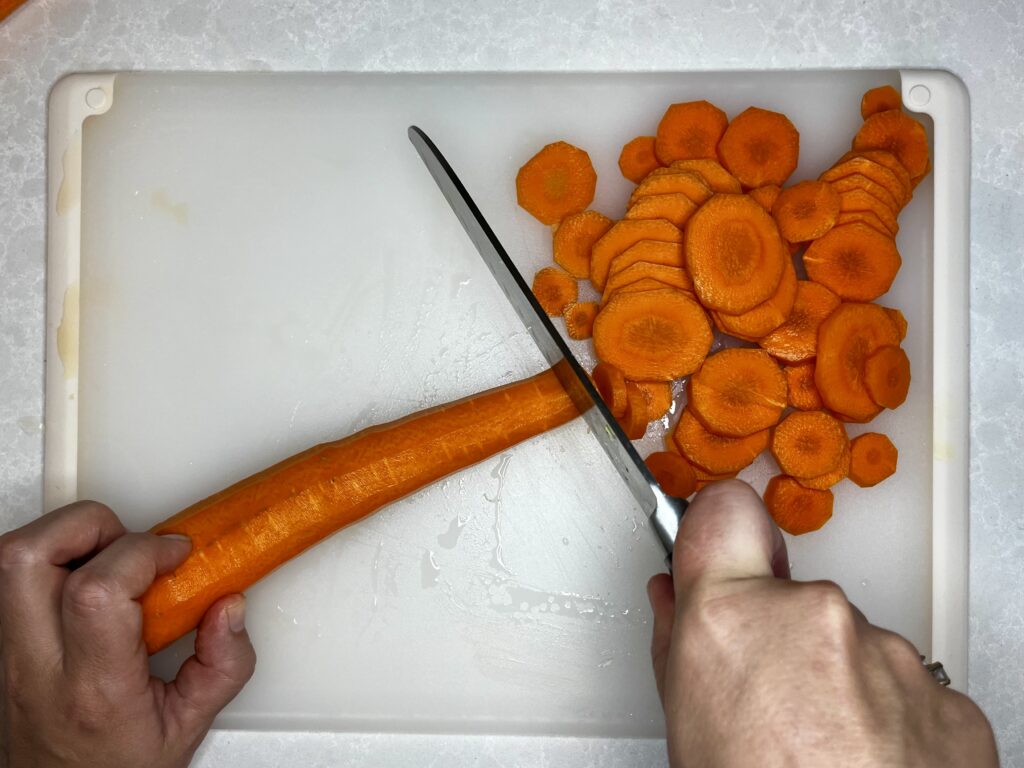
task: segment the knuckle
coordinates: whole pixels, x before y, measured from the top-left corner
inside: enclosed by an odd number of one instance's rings
[[[72,573],[68,578],[65,585],[65,594],[70,607],[77,612],[85,614],[106,610],[116,598],[114,587],[103,575],[89,569],[84,568]]]
[[[35,562],[37,555],[33,547],[20,535],[18,529],[0,535],[0,571],[9,570],[16,567]]]
[[[812,611],[811,615],[815,617],[821,628],[832,638],[846,639],[852,635],[855,629],[855,615],[854,610],[842,589],[834,582],[814,582],[806,585]]]
[[[916,647],[905,638],[898,634],[886,631],[881,641],[884,652],[895,665],[900,668],[917,670],[922,667],[921,656]]]

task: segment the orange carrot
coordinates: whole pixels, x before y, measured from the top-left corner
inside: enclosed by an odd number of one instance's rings
[[[538,376],[362,431],[340,441],[323,444],[286,460],[196,504],[150,529],[153,534],[183,534],[192,540],[191,554],[173,571],[159,576],[141,599],[144,644],[153,654],[196,627],[209,607],[223,596],[241,592],[283,563],[338,530],[432,482],[573,419],[579,413],[553,370]]]
[[[902,312],[897,308],[884,307],[885,310],[896,327],[900,341],[903,341],[906,337],[908,329],[908,323]]]
[[[898,458],[898,450],[884,434],[870,432],[860,435],[851,442],[851,462],[849,474],[850,479],[860,487],[872,487],[892,475],[896,470]]]
[[[591,337],[592,333],[593,322],[596,317],[599,308],[597,302],[573,302],[566,305],[563,311],[563,316],[568,336],[575,340],[583,340]]]
[[[892,110],[899,110],[902,106],[901,96],[890,84],[870,89],[863,94],[860,109],[862,117],[864,120],[877,113]]]
[[[775,294],[763,303],[740,315],[730,315],[726,313],[716,313],[715,318],[721,329],[725,332],[743,339],[752,340],[760,339],[775,330],[789,318],[795,302],[798,283],[796,272],[791,260],[787,259],[784,265],[783,277]]]
[[[818,350],[815,374],[815,383],[825,404],[830,410],[856,421],[872,419],[880,410],[868,393],[864,380],[866,359],[881,347],[889,345],[898,346],[898,334],[896,328],[883,308],[873,304],[843,303],[820,325],[818,332]]]
[[[697,209],[697,205],[687,196],[681,193],[659,195],[649,195],[638,198],[628,209],[625,216],[626,220],[642,220],[665,219],[681,229]]]
[[[533,292],[544,310],[551,316],[558,316],[562,314],[566,305],[576,301],[578,296],[578,288],[576,280],[569,274],[557,267],[549,267],[539,270],[535,275],[532,287]]]
[[[685,195],[697,206],[701,205],[712,196],[713,191],[702,175],[694,171],[690,171],[666,168],[664,173],[650,174],[638,185],[630,196],[629,205],[633,205],[640,198],[647,196],[679,193]]]
[[[639,262],[662,265],[684,269],[685,261],[682,244],[657,241],[641,241],[630,247],[612,259],[609,268],[609,277]]]
[[[646,403],[649,420],[659,419],[669,411],[672,405],[673,397],[671,384],[667,382],[635,382],[629,381],[626,386],[636,388],[642,395]]]
[[[732,314],[742,314],[770,298],[778,289],[785,263],[790,257],[774,222],[758,203],[746,195],[716,194],[691,217],[685,232],[685,250],[688,270],[693,280],[696,293],[704,306]]]
[[[816,476],[807,478],[799,477],[795,478],[803,487],[819,490],[826,490],[831,488],[849,475],[851,460],[851,451],[849,446],[849,442],[846,443],[839,463],[835,469],[829,472]]]
[[[754,188],[769,184],[782,186],[797,166],[799,154],[799,133],[785,115],[751,106],[732,120],[721,139],[717,150],[722,163],[746,188]]]
[[[922,124],[896,108],[871,115],[866,119],[854,138],[852,145],[853,151],[884,149],[896,156],[912,178],[921,177],[927,172],[929,161],[929,152],[927,135]]]
[[[893,409],[899,407],[906,399],[911,379],[910,362],[905,352],[897,346],[882,346],[865,360],[864,383],[871,398],[878,405]]]
[[[648,412],[647,400],[643,392],[629,381],[626,386],[627,402],[625,413],[617,419],[627,437],[631,440],[638,440],[643,438],[650,420]]]
[[[779,366],[766,352],[756,349],[731,348],[722,350],[706,359],[701,367],[691,378],[689,384],[689,408],[708,430],[716,434],[731,437],[744,437],[771,427],[777,423],[787,403],[787,387],[785,377]]]
[[[823,237],[813,242],[803,256],[805,268],[811,280],[823,284],[841,298],[862,301],[873,300],[888,291],[901,265],[901,257],[892,238],[884,235],[861,223],[852,223],[835,227]]]
[[[587,279],[590,275],[591,250],[595,242],[603,236],[613,225],[612,220],[593,210],[587,210],[567,216],[558,226],[553,237],[553,258],[556,263],[576,278]]]
[[[733,193],[737,194],[742,192],[742,186],[739,180],[721,165],[716,159],[686,159],[674,161],[668,168],[668,172],[679,172],[684,171],[698,173],[714,193]]]
[[[893,196],[904,205],[911,199],[914,185],[910,175],[896,156],[886,150],[862,150],[858,151],[852,151],[843,156],[843,161],[858,157],[877,165],[881,166],[888,170],[898,181],[898,189],[892,189]]]
[[[861,174],[854,173],[828,183],[837,194],[858,190],[863,190],[883,204],[895,217],[902,208],[900,201],[895,198],[888,188]]]
[[[885,188],[902,207],[910,200],[912,189],[912,182],[906,171],[891,153],[881,151],[850,152],[837,163],[820,176],[820,180],[831,182],[854,175],[864,176]],[[899,171],[894,170],[895,166]]]
[[[683,233],[670,222],[662,220],[633,220],[617,222],[595,243],[592,250],[590,279],[597,291],[603,291],[612,260],[628,248],[643,240],[651,240],[678,243],[683,243]]]
[[[655,152],[658,159],[664,166],[677,160],[706,158],[717,159],[716,148],[728,124],[728,119],[725,113],[707,101],[694,101],[685,103],[672,104],[662,118],[658,126],[655,144]]]
[[[688,375],[698,368],[708,353],[713,337],[707,317],[699,304],[683,292],[671,289],[615,295],[602,309],[595,320],[593,333],[595,352],[599,358],[619,368],[627,378],[640,381],[669,381]]]
[[[591,374],[595,387],[607,406],[612,415],[618,418],[624,415],[628,406],[626,380],[622,372],[614,366],[606,362],[598,362]]]
[[[621,286],[610,291],[607,288],[602,296],[602,303],[606,303],[610,301],[612,297],[621,294],[636,293],[654,290],[665,290],[668,286],[661,280],[653,278],[642,278]],[[692,292],[679,289],[676,290],[680,290],[693,298]]]
[[[642,279],[655,279],[663,283],[665,287],[676,288],[688,292],[692,291],[693,284],[685,270],[681,268],[644,262],[638,262],[610,275],[606,283],[604,292],[602,296],[602,303],[607,302],[621,287]]]
[[[694,465],[714,474],[724,474],[737,472],[750,465],[767,446],[769,439],[769,430],[765,429],[744,437],[735,438],[716,435],[708,430],[687,406],[683,411],[680,419],[673,434],[673,439],[681,453]]]
[[[803,242],[813,240],[822,236],[834,226],[840,210],[840,197],[836,190],[828,183],[817,181],[804,181],[781,191],[772,209],[772,213],[783,237],[789,242]]]
[[[771,478],[763,495],[767,509],[780,529],[792,535],[800,535],[820,529],[832,516],[834,497],[831,491],[805,488],[795,478],[783,475]]]
[[[814,381],[814,361],[798,363],[784,366],[783,371],[786,377],[789,405],[799,410],[810,411],[821,410],[824,406]]]
[[[661,166],[655,153],[655,136],[638,136],[625,144],[619,156],[618,165],[623,176],[634,183],[638,183],[654,169]]]
[[[897,217],[887,205],[873,195],[863,189],[855,188],[839,194],[840,204],[840,212],[844,213],[860,211],[868,211],[874,213],[893,237],[898,234],[899,228]]]
[[[854,223],[860,223],[868,226],[880,234],[886,237],[892,237],[892,231],[874,212],[866,211],[854,211],[840,212],[837,221],[836,226]]]
[[[771,184],[765,185],[751,190],[747,193],[764,208],[766,212],[771,213],[772,209],[782,190],[778,185]]]
[[[783,473],[799,478],[817,477],[833,471],[838,467],[848,441],[843,424],[825,411],[793,411],[774,428],[771,444],[772,454]]]
[[[817,283],[809,281],[798,281],[794,304],[787,321],[759,341],[760,346],[777,358],[790,362],[798,362],[812,358],[816,355],[818,327],[840,304],[840,300],[831,290]]]
[[[684,457],[677,453],[665,451],[652,453],[645,460],[646,465],[663,491],[671,496],[679,498],[687,498],[695,492],[697,479],[694,470]]]
[[[544,224],[556,224],[568,215],[582,211],[593,201],[596,184],[596,175],[588,155],[585,151],[565,142],[556,142],[546,146],[522,166],[516,177],[517,198],[519,205]]]

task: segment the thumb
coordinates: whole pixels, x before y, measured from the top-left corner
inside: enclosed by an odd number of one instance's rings
[[[759,495],[746,483],[735,479],[710,484],[698,494],[683,516],[674,549],[673,569],[677,595],[689,590],[698,581],[720,581],[771,576],[788,577],[788,561],[785,542],[778,528],[767,512]]]
[[[670,575],[662,573],[656,575],[649,580],[647,587],[648,595],[653,614],[653,628],[651,646],[652,663],[658,692],[664,707],[664,686],[675,617],[675,600],[673,583]]]
[[[217,714],[238,694],[254,672],[256,655],[244,625],[245,599],[242,595],[232,595],[217,601],[206,613],[198,629],[195,644],[195,654],[183,664],[174,682],[168,686],[165,710],[170,722],[178,726],[184,739],[198,741],[203,737]]]

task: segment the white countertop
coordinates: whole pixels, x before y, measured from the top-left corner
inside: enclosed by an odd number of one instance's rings
[[[971,225],[971,513],[970,692],[994,722],[1005,767],[1024,766],[1024,484],[1019,481],[1019,457],[1024,454],[1024,345],[1021,341],[1024,256],[1024,7],[1016,0],[976,3],[965,0],[838,2],[781,0],[775,3],[630,0],[614,4],[567,0],[540,12],[528,2],[389,0],[335,2],[247,0],[32,0],[0,27],[0,531],[23,523],[41,511],[46,97],[54,82],[67,72],[123,69],[420,71],[463,70],[668,70],[741,68],[936,67],[952,70],[966,82],[972,98],[973,166]],[[663,743],[613,740],[220,732],[211,733],[194,764],[198,766],[486,765],[501,766],[664,765]]]

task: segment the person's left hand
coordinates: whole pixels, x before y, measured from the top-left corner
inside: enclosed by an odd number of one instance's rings
[[[176,768],[187,766],[217,713],[234,698],[254,672],[255,654],[244,627],[244,599],[239,595],[224,597],[210,608],[198,630],[194,655],[184,664],[171,684],[149,675],[148,657],[142,641],[142,610],[137,600],[157,576],[178,566],[191,550],[186,538],[127,532],[113,512],[97,502],[79,502],[55,511],[19,529],[0,536],[0,766],[82,768],[86,766]],[[67,564],[87,558],[83,566],[71,571]]]

